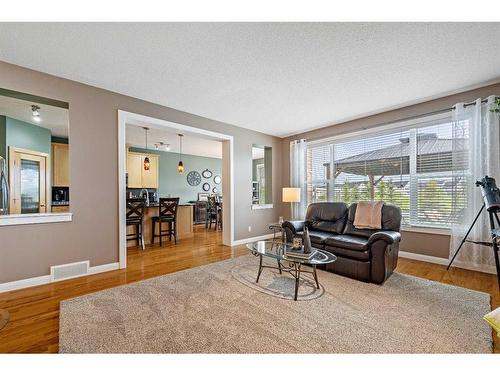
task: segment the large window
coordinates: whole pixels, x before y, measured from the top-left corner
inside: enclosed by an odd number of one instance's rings
[[[398,205],[402,209],[404,226],[440,227],[445,228],[454,222],[465,204],[468,157],[467,151],[468,139],[467,122],[462,123],[460,129],[447,118],[377,133],[368,133],[349,138],[344,138],[327,142],[309,144],[307,152],[307,194],[308,202],[337,201],[352,203],[364,200],[381,200]],[[458,179],[452,168],[463,170]]]

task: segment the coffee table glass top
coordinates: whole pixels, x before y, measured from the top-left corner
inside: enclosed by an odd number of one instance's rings
[[[285,250],[291,249],[293,245],[275,241],[256,241],[246,245],[249,250],[256,255],[260,255],[282,260],[299,263],[315,265],[331,263],[337,259],[336,256],[328,252],[315,248],[312,250],[316,250],[316,254],[310,259],[304,259],[288,256],[288,257],[284,255]]]

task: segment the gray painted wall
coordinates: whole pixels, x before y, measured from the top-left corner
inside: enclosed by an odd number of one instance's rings
[[[213,187],[217,187],[220,193],[222,193],[222,184],[215,185],[213,178],[217,175],[221,176],[222,160],[220,159],[183,154],[182,159],[185,169],[183,174],[177,173],[177,168],[179,157],[178,153],[167,152],[152,150],[147,150],[140,148],[130,148],[130,151],[141,152],[146,152],[159,155],[159,180],[158,197],[165,197],[169,194],[173,197],[179,197],[181,203],[197,200],[198,193],[204,192],[202,186],[205,182],[210,184],[210,194]],[[191,171],[197,171],[201,174],[204,169],[210,169],[213,174],[212,178],[206,179],[202,177],[200,185],[194,187],[187,184],[187,174]]]
[[[91,266],[113,263],[118,261],[118,201],[118,137],[117,114],[119,109],[207,130],[234,136],[234,224],[235,240],[257,236],[269,233],[268,224],[277,221],[281,213],[280,194],[282,164],[279,157],[273,157],[273,195],[274,209],[251,210],[252,144],[258,144],[272,147],[276,156],[282,153],[282,140],[278,138],[130,97],[6,63],[0,61],[0,81],[3,88],[62,101],[69,103],[71,198],[71,210],[74,215],[72,222],[0,227],[0,283],[45,275],[49,274],[49,266],[85,260],[89,260]]]

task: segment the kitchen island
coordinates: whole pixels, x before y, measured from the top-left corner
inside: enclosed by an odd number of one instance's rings
[[[177,239],[178,241],[184,238],[192,237],[194,233],[193,230],[193,204],[187,203],[178,205],[177,212]],[[158,216],[159,212],[158,206],[159,206],[158,202],[151,203],[145,208],[143,228],[144,232],[144,241],[146,245],[151,244],[152,228],[152,217]],[[126,245],[129,247],[137,246],[136,241],[129,240]],[[130,225],[127,229],[127,234],[134,233],[135,228]],[[169,243],[168,236],[163,236],[163,243]],[[164,230],[168,228],[168,223],[162,223],[162,229]],[[159,224],[156,224],[156,233],[159,234]],[[159,239],[158,236],[155,240],[155,244],[159,244]]]

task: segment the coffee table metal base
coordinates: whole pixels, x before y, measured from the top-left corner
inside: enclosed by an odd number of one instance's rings
[[[313,275],[317,289],[319,289],[319,285],[316,268],[316,265],[309,265],[312,267],[312,271],[301,270],[302,263],[298,261],[296,262],[292,260],[288,259],[285,261],[289,263],[289,266],[282,264],[280,260],[277,259],[278,267],[267,265],[263,265],[263,255],[259,254],[259,267],[256,282],[257,284],[263,269],[265,268],[278,269],[281,275],[283,271],[287,272],[293,276],[295,280],[295,284],[294,299],[296,301],[298,296],[299,284],[301,276],[301,273],[309,273]]]

